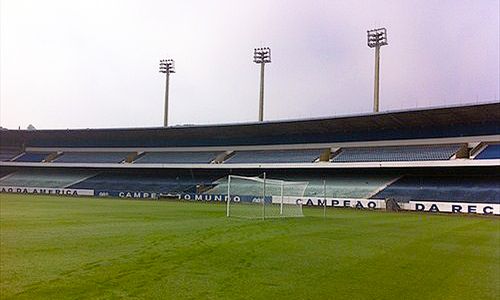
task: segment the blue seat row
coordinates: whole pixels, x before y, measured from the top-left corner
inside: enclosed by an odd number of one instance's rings
[[[320,149],[309,149],[305,150],[277,150],[255,151],[236,151],[232,157],[224,162],[230,164],[239,163],[310,163],[315,161],[320,155],[322,150]]]
[[[463,146],[462,144],[446,144],[444,145],[385,146],[342,148],[338,154],[331,160],[335,162],[373,162],[396,161],[414,161],[447,160],[457,153]],[[311,163],[317,160],[324,149],[295,149],[293,150],[250,150],[236,151],[223,162],[227,164],[248,163],[258,164],[263,163]],[[133,163],[140,164],[152,163],[165,164],[207,164],[213,161],[222,152],[212,151],[190,151],[186,152],[174,151],[172,152],[147,152],[137,158]],[[119,163],[124,161],[130,153],[126,152],[65,152],[53,162],[62,163]],[[50,152],[27,152],[14,160],[18,162],[41,162]],[[475,159],[485,159],[500,158],[500,144],[495,145],[488,145]],[[18,154],[14,153],[5,154],[6,161]],[[4,157],[2,152],[0,158]]]
[[[41,188],[43,187],[48,188],[63,188],[85,179],[96,174],[96,172],[89,170],[67,169],[40,168],[36,169],[23,169],[25,168],[9,173],[9,176],[0,179],[0,186],[32,187]]]
[[[20,162],[41,162],[51,153],[49,152],[27,152],[25,153],[24,153],[20,156],[13,161]]]
[[[54,160],[54,162],[61,163],[118,163],[122,162],[126,158],[129,153],[125,152],[64,152],[63,155]]]
[[[500,159],[500,144],[492,144],[494,145],[489,145],[474,158],[476,159]]]
[[[5,149],[0,149],[0,161],[8,161],[20,154],[21,151],[17,150]]]
[[[196,186],[202,184],[212,185],[213,178],[204,177],[196,178],[191,178],[184,175],[176,176],[170,175],[152,174],[108,172],[102,172],[102,173],[71,186],[71,188],[78,189],[90,189],[98,191],[106,191],[110,192],[117,191],[135,191],[161,193],[194,192],[196,192]]]
[[[404,176],[381,191],[371,198],[381,199],[392,198],[403,201],[418,200],[422,201],[429,200],[463,202],[468,202],[493,203],[500,204],[500,176]]]
[[[428,145],[406,146],[365,147],[343,148],[339,154],[333,158],[333,162],[367,162],[390,161],[417,161],[440,160],[448,160],[463,146],[459,144],[451,144],[449,145]]]
[[[133,162],[136,163],[163,163],[167,164],[186,163],[210,163],[220,152],[148,152]]]

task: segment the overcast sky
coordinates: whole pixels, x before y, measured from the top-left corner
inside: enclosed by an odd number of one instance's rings
[[[158,72],[159,59],[171,58],[175,59],[177,72],[171,76],[170,124],[202,124],[255,121],[258,116],[259,67],[252,62],[253,47],[268,46],[272,48],[272,63],[266,66],[265,120],[320,117],[371,112],[373,99],[374,51],[366,46],[366,30],[382,26],[387,28],[389,45],[381,48],[381,111],[488,101],[498,101],[500,72],[499,29],[499,0],[373,1],[326,1],[224,0],[219,1],[89,0],[74,1],[62,0],[0,0],[0,125],[9,128],[25,127],[31,123],[38,129],[60,128],[131,127],[162,126],[163,117],[164,76]]]

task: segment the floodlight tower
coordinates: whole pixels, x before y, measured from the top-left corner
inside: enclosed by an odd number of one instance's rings
[[[380,51],[380,47],[388,44],[387,41],[387,32],[386,28],[379,28],[367,31],[368,39],[367,45],[371,48],[375,48],[375,71],[374,94],[374,103],[373,112],[379,112],[379,73]]]
[[[163,59],[165,60],[160,60],[160,68],[159,72],[162,73],[166,74],[166,81],[165,94],[164,115],[164,127],[168,127],[168,110],[169,88],[169,78],[171,73],[175,73],[175,63],[173,59]]]
[[[263,48],[255,48],[254,51],[254,62],[258,64],[260,64],[260,83],[259,106],[259,122],[263,122],[264,96],[264,74],[265,64],[267,63],[271,63],[271,51],[269,47],[265,47]]]

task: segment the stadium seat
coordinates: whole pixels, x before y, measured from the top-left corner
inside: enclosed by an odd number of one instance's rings
[[[487,145],[486,148],[481,151],[475,158],[476,159],[500,159],[500,144],[494,144],[490,145]]]
[[[36,169],[23,170],[17,171],[6,177],[0,180],[0,186],[32,187],[55,188],[63,188],[89,177],[95,175],[96,172],[84,170],[68,170]]]
[[[10,170],[5,170],[0,168],[0,179],[1,179],[6,176],[10,174],[11,173],[13,172]]]
[[[329,175],[324,177],[320,175],[300,176],[291,176],[277,173],[268,175],[272,181],[272,178],[282,180],[289,182],[306,182],[307,186],[304,192],[304,197],[324,197],[324,185],[323,180],[326,179],[326,193],[327,197],[344,198],[366,198],[371,196],[390,182],[398,177],[395,175],[387,175],[383,174],[375,175],[368,174],[348,175]],[[244,195],[260,195],[262,192],[262,183],[249,181],[237,180],[233,180],[231,184],[231,188],[235,194]],[[216,185],[206,193],[213,194],[223,194],[227,193],[227,177],[223,177],[216,181]],[[270,189],[271,185],[267,186],[267,193],[279,192],[279,190]]]
[[[183,174],[177,176],[170,174],[165,175],[152,173],[132,173],[110,172],[104,172],[71,186],[71,188],[78,189],[92,189],[96,191],[114,192],[133,191],[165,193],[196,192],[196,186],[202,184],[212,185],[212,178],[208,177],[193,178]]]
[[[233,156],[226,160],[225,163],[233,164],[240,163],[310,163],[315,161],[320,155],[322,151],[321,149],[309,149],[305,150],[270,150],[248,151],[236,151]]]
[[[170,164],[193,163],[209,163],[220,153],[216,152],[148,152],[133,162],[138,164],[145,163],[155,163]]]
[[[123,161],[129,153],[125,152],[66,152],[54,160],[54,162],[61,163],[119,163]]]
[[[488,203],[500,204],[500,176],[404,176],[371,198],[380,199],[394,198],[400,201],[406,201],[415,200],[467,202]]]
[[[13,161],[20,162],[41,162],[51,153],[49,152],[28,152],[24,153]]]
[[[21,153],[20,149],[14,148],[0,148],[0,161],[9,161],[14,158]]]
[[[342,148],[338,155],[333,158],[332,162],[368,162],[391,161],[418,161],[441,160],[448,160],[461,149],[463,145],[459,144],[449,144],[447,145],[429,145],[407,146],[394,146],[370,147]]]

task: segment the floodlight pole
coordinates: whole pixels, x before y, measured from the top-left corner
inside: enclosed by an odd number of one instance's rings
[[[374,104],[373,111],[375,112],[379,112],[379,74],[380,54],[380,47],[378,46],[376,47],[375,48],[375,70],[374,89]]]
[[[371,48],[375,48],[375,68],[374,91],[374,99],[373,112],[379,112],[379,86],[380,54],[380,47],[388,44],[387,41],[387,32],[386,28],[380,28],[367,31],[368,39],[368,46]]]
[[[164,111],[164,127],[168,127],[168,110],[169,104],[168,106],[169,98],[169,83],[170,79],[169,78],[171,73],[175,73],[175,64],[174,60],[170,59],[165,59],[167,60],[160,60],[160,73],[164,73],[166,76],[165,96]]]
[[[166,84],[165,91],[164,110],[164,127],[167,127],[168,125],[168,108],[169,90],[169,81],[170,73],[166,73]]]
[[[259,122],[262,122],[263,120],[264,99],[264,78],[265,64],[263,61],[260,65],[260,84],[259,103]]]
[[[260,64],[260,82],[259,103],[259,122],[263,122],[264,108],[264,78],[265,64],[271,62],[271,51],[269,47],[266,47],[262,48],[255,48],[254,51],[254,62],[258,64]]]

